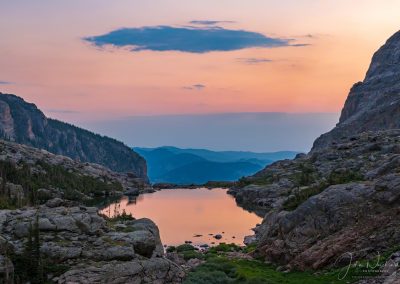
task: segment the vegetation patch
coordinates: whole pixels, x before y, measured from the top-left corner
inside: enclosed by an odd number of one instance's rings
[[[229,244],[225,243],[221,243],[214,247],[212,247],[208,250],[208,254],[209,253],[213,254],[211,253],[226,252],[230,252],[241,251],[242,249],[242,248],[233,243]]]
[[[188,251],[184,251],[181,253],[183,257],[186,261],[190,259],[203,259],[205,258],[204,254],[198,251],[194,250],[190,250]]]
[[[336,172],[334,171],[330,173],[326,180],[317,182],[316,175],[308,166],[303,166],[301,172],[297,174],[295,179],[298,186],[293,198],[289,198],[283,205],[285,210],[292,211],[311,197],[320,193],[328,187],[332,185],[344,184],[357,181],[361,181],[365,178],[358,172],[350,170],[346,171]],[[301,189],[300,186],[305,186]]]
[[[205,262],[189,272],[184,284],[219,284],[232,283],[237,284],[241,283],[256,284],[336,284],[353,283],[365,278],[380,275],[380,268],[390,256],[393,252],[398,251],[397,247],[381,255],[369,260],[354,260],[348,263],[344,262],[340,267],[316,271],[296,271],[286,272],[278,271],[275,265],[267,264],[260,260],[251,260],[227,257],[226,253],[230,251],[240,251],[244,253],[251,251],[255,247],[240,247],[233,244],[220,244],[204,253],[203,258]]]
[[[178,253],[186,251],[193,251],[197,250],[197,248],[189,244],[183,244],[178,246],[177,245],[176,250]]]
[[[291,272],[285,273],[277,271],[275,267],[256,260],[230,259],[223,256],[215,256],[213,257],[209,257],[205,263],[199,266],[190,273],[184,282],[186,284],[203,284],[232,283],[247,283],[255,284],[259,283],[278,284],[325,284],[348,283],[348,281],[344,282],[338,279],[336,272],[327,272],[316,275],[311,272]]]
[[[79,200],[83,194],[87,195],[100,196],[108,195],[112,192],[117,191],[122,191],[122,184],[109,181],[104,177],[100,179],[94,177],[83,175],[73,171],[68,170],[59,165],[51,165],[39,160],[34,167],[23,162],[16,164],[10,161],[0,161],[0,174],[1,178],[0,191],[0,209],[13,209],[28,205],[30,206],[39,204],[47,201],[37,193],[40,188],[55,188],[64,193],[64,198],[71,200]],[[18,196],[14,196],[9,186],[10,183],[17,185],[21,185],[23,190],[22,195]]]

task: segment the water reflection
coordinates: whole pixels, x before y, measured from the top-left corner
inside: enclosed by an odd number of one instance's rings
[[[163,243],[169,245],[178,245],[190,240],[196,245],[217,243],[224,242],[242,244],[244,236],[254,234],[251,230],[256,224],[261,222],[261,218],[255,214],[244,210],[236,205],[234,198],[226,193],[228,190],[220,188],[214,189],[198,188],[200,189],[167,189],[150,194],[142,195],[134,199],[126,197],[102,210],[102,213],[108,216],[113,216],[124,211],[131,214],[136,218],[150,218],[158,225]],[[222,239],[217,240],[212,236],[216,234],[222,235]]]

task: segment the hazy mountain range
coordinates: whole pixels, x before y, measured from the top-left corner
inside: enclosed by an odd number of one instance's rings
[[[238,151],[214,151],[203,149],[184,149],[168,146],[156,148],[132,148],[146,159],[148,166],[148,175],[152,183],[166,182],[180,184],[202,184],[208,181],[233,181],[245,176],[253,174],[275,161],[294,157],[299,152],[289,151],[285,151],[269,153],[240,152]]]

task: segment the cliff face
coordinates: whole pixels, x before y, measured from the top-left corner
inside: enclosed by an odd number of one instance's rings
[[[121,142],[107,137],[101,136],[66,123],[47,118],[34,104],[27,103],[21,98],[14,95],[0,93],[0,138],[2,138],[38,148],[44,149],[54,154],[63,155],[82,162],[88,162],[100,164],[118,172],[131,172],[141,178],[147,179],[147,170],[145,160],[139,155]]]
[[[339,122],[334,129],[318,138],[314,143],[312,151],[323,148],[343,138],[366,131],[371,131],[391,129],[396,129],[400,128],[400,30],[390,38],[373,56],[369,69],[363,82],[356,83],[352,88],[342,111]]]
[[[356,84],[351,91],[342,112],[338,125],[330,132],[317,139],[312,150],[309,154],[298,155],[295,159],[276,162],[253,176],[241,180],[236,188],[230,190],[239,204],[264,214],[264,219],[261,225],[256,228],[256,236],[253,238],[257,245],[256,254],[272,262],[281,264],[287,269],[316,269],[349,265],[349,260],[342,257],[351,254],[351,260],[371,259],[380,253],[389,252],[397,248],[400,241],[399,207],[400,203],[400,31],[388,40],[386,44],[375,53],[364,82]],[[396,280],[400,282],[400,259],[396,258],[397,272]]]

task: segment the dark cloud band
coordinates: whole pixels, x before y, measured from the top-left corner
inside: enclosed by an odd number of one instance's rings
[[[191,23],[189,24],[198,25],[212,25],[223,24],[236,23],[233,21],[224,21],[208,20],[194,20],[189,22]]]
[[[241,63],[253,65],[257,64],[268,63],[273,62],[273,60],[266,58],[237,58],[237,61]]]
[[[194,85],[188,86],[184,86],[183,89],[188,90],[202,90],[206,88],[206,86],[202,84],[196,84]]]
[[[107,34],[85,38],[85,40],[90,42],[100,47],[107,45],[112,45],[118,47],[132,47],[132,51],[150,50],[155,51],[177,51],[195,53],[204,53],[214,51],[230,51],[248,48],[257,47],[269,48],[287,46],[289,45],[289,39],[274,38],[268,37],[260,33],[253,32],[242,30],[234,30],[217,27],[205,27],[203,28],[189,27],[156,26],[154,27],[128,28],[124,28],[109,32]]]

